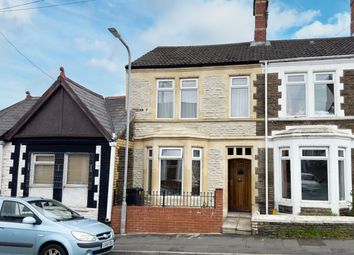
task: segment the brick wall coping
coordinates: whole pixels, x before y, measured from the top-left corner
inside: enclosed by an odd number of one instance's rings
[[[252,222],[257,223],[265,222],[280,223],[303,223],[324,224],[354,224],[354,217],[336,216],[310,216],[288,215],[260,215],[256,214],[252,215]]]

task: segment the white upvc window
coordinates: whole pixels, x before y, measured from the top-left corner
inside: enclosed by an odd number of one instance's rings
[[[287,74],[286,77],[286,114],[289,116],[297,116],[306,115],[306,74]]]
[[[247,76],[236,76],[230,78],[230,116],[233,117],[249,117],[250,113],[249,87],[249,77]]]
[[[329,183],[328,178],[329,174],[328,173],[329,168],[328,163],[328,148],[301,148],[300,152],[301,168],[301,174],[302,196],[302,200],[319,201],[328,201],[328,190],[329,192],[328,183]]]
[[[198,104],[198,80],[196,79],[181,79],[180,86],[181,91],[180,102],[180,117],[183,118],[197,118]]]
[[[315,100],[314,105],[315,114],[318,115],[331,115],[335,114],[335,108],[334,85],[334,73],[330,72],[322,72],[320,73],[314,73],[314,96]]]
[[[183,148],[170,148],[166,147],[164,148],[160,148],[160,190],[161,194],[166,193],[164,194],[171,195],[181,195],[183,191],[182,192],[183,186],[182,187],[183,173]]]
[[[346,190],[345,183],[345,153],[346,155],[345,149],[339,149],[338,152],[338,178],[339,184],[338,182],[339,194],[339,199],[340,201],[344,201],[346,200],[346,196],[345,191]]]
[[[52,186],[54,181],[54,173],[55,155],[53,154],[49,154],[33,153],[32,156],[31,172],[30,177],[30,182],[32,186]]]
[[[170,80],[166,79],[162,80],[161,78],[161,80],[157,80],[157,118],[173,118],[174,112],[174,80]]]
[[[82,186],[86,186],[88,185],[89,177],[89,154],[85,153],[66,153],[64,159],[64,173],[63,177],[64,181],[63,181],[65,186],[77,187]]]
[[[192,148],[192,184],[191,191],[192,195],[197,196],[199,196],[202,190],[202,182],[201,184],[202,176],[202,149],[200,148]]]
[[[148,194],[151,194],[152,190],[152,173],[153,155],[153,149],[150,147],[148,147],[147,150],[147,185],[148,183],[147,188]]]
[[[284,199],[291,199],[291,167],[290,152],[289,148],[284,148],[280,149],[280,159],[281,173],[280,171],[281,177],[281,187],[282,191],[281,191],[283,200]]]

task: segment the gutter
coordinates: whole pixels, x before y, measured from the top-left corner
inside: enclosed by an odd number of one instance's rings
[[[0,195],[1,193],[2,180],[3,168],[3,149],[5,142],[1,140],[0,141]]]
[[[337,59],[354,58],[354,54],[350,54],[348,55],[329,56],[305,57],[293,58],[278,59],[268,60],[263,60],[259,61],[261,64],[270,63],[268,64],[272,63],[291,62],[298,62],[310,60],[326,60]]]
[[[113,205],[113,189],[115,161],[116,147],[116,142],[110,142],[109,144],[111,148],[110,159],[109,175],[108,188],[107,204],[106,217],[105,221],[107,222],[111,222],[112,209]]]

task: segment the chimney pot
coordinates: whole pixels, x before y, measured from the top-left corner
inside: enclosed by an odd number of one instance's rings
[[[60,67],[60,76],[65,79],[66,79],[66,77],[64,67]]]
[[[31,99],[32,97],[30,91],[26,91],[25,94],[26,94],[26,98],[24,99]]]
[[[256,45],[260,44],[264,45],[266,43],[267,39],[267,35],[268,15],[268,0],[254,0],[254,11],[253,11],[255,18],[255,26],[254,37],[254,41]]]

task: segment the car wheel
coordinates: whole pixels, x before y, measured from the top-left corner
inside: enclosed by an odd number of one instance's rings
[[[67,254],[65,250],[61,245],[55,244],[50,244],[46,246],[42,249],[40,255],[67,255]]]

